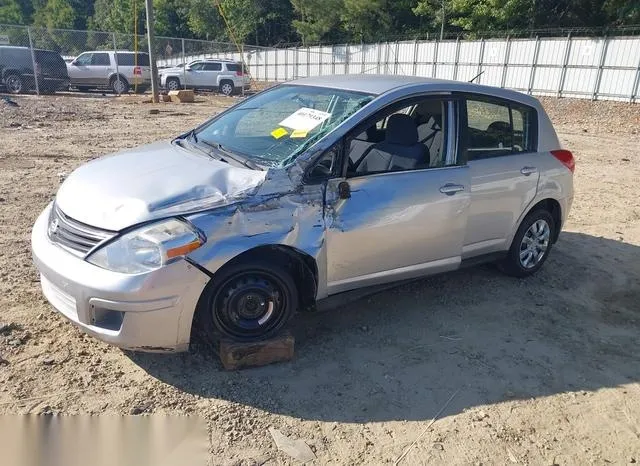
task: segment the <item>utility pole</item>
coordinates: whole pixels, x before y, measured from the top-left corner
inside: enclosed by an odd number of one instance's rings
[[[154,24],[154,16],[152,0],[145,0],[146,10],[146,17],[147,29],[149,56],[151,71],[151,78],[152,100],[155,104],[159,102],[158,85],[158,77],[157,66],[155,58],[154,43],[155,45]]]
[[[442,0],[441,5],[441,17],[442,15],[441,22],[441,27],[440,40],[442,41],[444,38],[445,18],[445,0]]]

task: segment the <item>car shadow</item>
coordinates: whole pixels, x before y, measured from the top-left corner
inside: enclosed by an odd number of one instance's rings
[[[207,398],[223,399],[306,420],[352,422],[431,419],[455,392],[456,396],[442,414],[447,416],[477,405],[570,392],[591,391],[638,381],[637,362],[640,358],[640,347],[636,344],[640,325],[640,246],[578,233],[564,232],[543,269],[536,276],[521,280],[503,276],[491,265],[475,267],[406,284],[326,312],[302,314],[295,319],[296,355],[292,362],[235,372],[223,371],[217,357],[200,348],[195,354],[161,355],[128,352],[129,357],[152,376],[183,391]]]

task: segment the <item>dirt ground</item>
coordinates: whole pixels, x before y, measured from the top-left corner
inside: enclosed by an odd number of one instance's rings
[[[565,230],[540,274],[524,281],[506,277],[487,265],[419,281],[356,301],[332,311],[298,316],[295,323],[296,355],[293,362],[237,372],[224,372],[217,358],[200,349],[191,354],[165,355],[127,353],[85,336],[51,309],[42,296],[30,253],[30,229],[37,215],[52,198],[62,178],[81,163],[107,153],[179,134],[234,101],[230,98],[200,97],[196,104],[143,104],[136,98],[114,98],[95,95],[89,98],[76,96],[16,97],[19,108],[0,103],[0,323],[0,413],[189,414],[205,417],[210,431],[210,465],[294,464],[293,459],[275,448],[268,427],[305,441],[317,454],[316,464],[392,464],[411,446],[400,464],[521,464],[544,465],[624,464],[640,462],[640,205],[637,194],[640,177],[640,106],[620,103],[548,99],[544,101],[564,145],[576,154],[575,201]],[[430,421],[446,405],[437,421]]]

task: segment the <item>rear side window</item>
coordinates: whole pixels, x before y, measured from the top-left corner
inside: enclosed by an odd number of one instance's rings
[[[222,66],[221,63],[205,63],[204,66],[204,70],[207,71],[220,71],[222,70]]]
[[[467,124],[466,139],[468,161],[533,151],[535,151],[535,131],[536,111],[530,108],[505,101],[498,101],[467,99],[466,104]]]
[[[227,63],[226,66],[227,70],[231,72],[237,72],[242,70],[244,74],[248,74],[248,72],[247,67],[240,63]]]
[[[135,53],[116,53],[117,61],[119,66],[139,66],[146,67],[150,66],[149,58],[148,54],[144,53],[137,53],[137,63]]]
[[[106,53],[93,53],[92,62],[91,60],[91,65],[96,66],[109,66],[110,64],[110,59],[108,54]]]
[[[7,47],[2,49],[2,60],[5,67],[25,67],[32,68],[32,65],[30,51],[27,49],[15,48]]]

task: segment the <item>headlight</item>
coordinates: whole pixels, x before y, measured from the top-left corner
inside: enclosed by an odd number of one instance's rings
[[[172,219],[145,226],[126,234],[96,251],[87,258],[89,262],[100,267],[117,272],[133,274],[145,272],[157,269],[180,257],[187,255],[204,244],[204,237],[187,223],[176,219]]]

